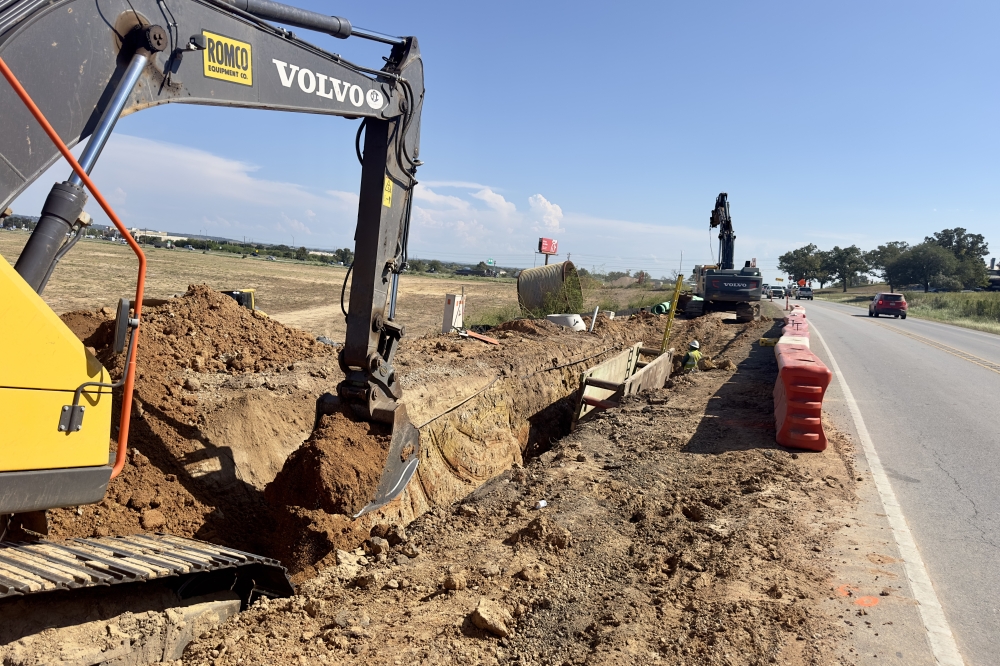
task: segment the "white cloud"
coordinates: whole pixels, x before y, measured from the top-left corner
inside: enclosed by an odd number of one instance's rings
[[[566,231],[559,226],[563,218],[563,212],[560,206],[549,201],[542,194],[536,194],[529,197],[529,204],[533,215],[539,223],[535,228],[540,231],[551,233]]]
[[[470,195],[483,201],[492,209],[504,216],[513,215],[516,211],[516,205],[504,199],[504,197],[488,188],[483,189]]]
[[[307,187],[297,183],[270,179],[260,166],[180,145],[118,134],[112,136],[94,172],[94,180],[107,194],[127,226],[194,234],[198,233],[286,244],[294,234],[296,244],[317,248],[352,247],[359,199],[355,192]],[[503,194],[504,189],[471,181],[445,180],[421,182],[414,194],[410,257],[476,261],[491,257],[506,266],[531,266],[539,235],[558,238],[563,259],[570,252],[579,264],[651,270],[670,265],[684,247],[708,255],[703,225],[679,226],[657,223],[598,218],[569,210],[539,193],[525,199]],[[66,167],[59,162],[14,202],[17,213],[37,214],[53,182],[66,178]],[[162,174],[150,174],[143,159],[153,153],[172,167]],[[110,223],[92,198],[86,208],[98,224]],[[687,257],[688,267],[697,258]]]
[[[298,184],[263,177],[259,166],[186,146],[121,134],[113,134],[93,172],[94,181],[106,194],[126,226],[195,234],[202,230],[210,234],[237,237],[245,236],[269,242],[288,242],[287,233],[308,235],[310,244],[317,247],[340,247],[350,243],[356,226],[358,194],[334,190],[321,191]],[[65,178],[66,166],[60,161],[17,198],[17,210],[38,211],[52,183]],[[168,172],[152,177],[143,159],[155,153],[163,164],[171,165]],[[111,224],[92,196],[85,207],[97,224]],[[300,220],[323,222],[312,228]]]
[[[472,189],[479,190],[488,188],[491,189],[497,189],[479,183],[464,181],[421,181],[423,185],[431,187],[453,188],[466,189]]]
[[[125,205],[127,201],[127,193],[120,187],[116,187],[113,192],[106,197],[109,203],[113,206],[121,207]]]
[[[441,207],[459,210],[468,210],[470,207],[469,203],[456,196],[444,195],[438,194],[422,183],[419,183],[414,190],[414,197],[415,201],[421,201],[428,205],[440,208]]]
[[[312,230],[306,225],[301,222],[297,219],[290,217],[282,211],[281,216],[281,222],[277,225],[280,230],[294,232],[302,234],[312,235]]]

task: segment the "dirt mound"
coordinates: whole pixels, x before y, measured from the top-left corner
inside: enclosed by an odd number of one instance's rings
[[[320,344],[304,331],[285,326],[261,313],[241,307],[235,300],[204,285],[192,285],[184,295],[159,306],[144,308],[140,344],[143,374],[187,368],[199,373],[222,372],[238,373],[265,372],[314,355],[332,351],[330,347]],[[98,332],[107,335],[107,339],[94,337],[94,342],[101,342],[104,347],[110,342],[111,322],[106,322]],[[102,361],[112,361],[105,350],[97,347]]]
[[[373,498],[389,448],[391,429],[385,424],[364,422],[340,413],[324,415],[312,436],[296,451],[290,455],[283,468],[265,490],[265,499],[275,507],[294,506],[310,509],[320,509],[328,513],[353,515]]]
[[[369,527],[356,524],[348,517],[372,498],[385,460],[388,431],[338,416],[315,420],[315,397],[333,389],[341,375],[333,348],[315,343],[308,335],[238,306],[231,298],[196,285],[183,296],[144,310],[130,446],[135,453],[100,505],[53,511],[53,536],[116,535],[156,529],[278,557],[301,576],[326,562],[335,548],[354,549],[365,539]],[[411,490],[379,520],[405,524],[434,505],[453,501],[511,466],[547,449],[569,430],[579,372],[637,341],[658,342],[667,318],[642,314],[600,323],[595,334],[576,333],[544,321],[519,320],[499,327],[500,347],[452,335],[404,339],[397,359],[409,411],[428,449]],[[123,358],[110,355],[111,311],[69,314],[66,318],[117,377]],[[675,334],[680,335],[694,325],[714,327],[718,324],[676,321]]]
[[[833,650],[846,639],[845,624],[823,604],[830,592],[831,532],[843,523],[837,512],[852,499],[852,469],[835,454],[796,454],[776,447],[768,406],[776,369],[772,350],[751,345],[766,330],[767,322],[743,327],[748,334],[729,347],[739,371],[696,373],[674,387],[626,399],[623,408],[602,413],[524,468],[516,467],[491,481],[454,506],[436,508],[407,526],[407,541],[391,545],[386,560],[346,556],[301,586],[295,599],[261,603],[193,644],[184,656],[187,663],[207,662],[225,642],[227,662],[340,663],[358,659],[370,664],[419,663],[545,664],[612,663],[832,665],[842,663]],[[485,597],[508,624],[507,631],[488,633],[474,615]],[[830,437],[834,447],[843,446],[844,438]]]
[[[74,311],[61,315],[60,318],[85,345],[89,346],[93,346],[93,341],[89,340],[95,333],[101,325],[108,321],[109,317],[113,317],[110,308],[105,308],[99,312],[81,311]]]
[[[333,348],[315,342],[311,336],[239,306],[233,299],[203,286],[192,286],[185,295],[143,310],[128,463],[100,504],[50,511],[51,531],[54,537],[131,534],[143,531],[165,531],[251,550],[260,543],[258,528],[268,511],[260,492],[288,456],[312,431],[316,397],[337,365]],[[114,355],[110,347],[114,314],[107,308],[95,313],[73,312],[62,316],[63,321],[90,346],[116,379],[121,376],[125,355]],[[118,423],[120,391],[116,392],[113,425]]]
[[[543,335],[554,332],[559,330],[559,326],[550,322],[546,319],[518,319],[505,322],[491,329],[496,332],[501,332],[508,331],[526,334],[537,335]]]

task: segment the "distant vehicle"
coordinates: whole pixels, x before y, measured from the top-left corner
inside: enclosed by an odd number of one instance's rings
[[[770,285],[766,283],[762,285],[762,296],[768,296],[770,292]]]
[[[224,290],[220,293],[230,296],[240,305],[250,310],[257,310],[255,302],[255,289],[245,289],[241,290]]]
[[[184,248],[185,249],[193,251],[195,249],[189,244],[187,245],[185,245]]]
[[[905,319],[907,315],[907,311],[908,307],[903,294],[895,293],[876,293],[868,307],[868,313],[870,317],[877,317],[881,315],[892,316],[898,318]]]
[[[268,255],[266,258],[267,261],[276,261],[276,257],[272,255]]]
[[[800,287],[796,295],[796,299],[800,300],[804,299],[813,300],[813,291],[811,287]]]
[[[785,290],[783,286],[775,286],[770,288],[769,295],[773,298],[785,298]]]

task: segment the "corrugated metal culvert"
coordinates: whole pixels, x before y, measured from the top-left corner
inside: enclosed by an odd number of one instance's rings
[[[520,307],[526,315],[537,317],[558,313],[579,313],[583,306],[583,296],[579,277],[575,266],[568,261],[523,270],[518,277],[517,288]]]

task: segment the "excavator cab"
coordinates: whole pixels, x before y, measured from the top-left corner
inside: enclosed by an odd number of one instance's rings
[[[239,305],[252,311],[257,309],[255,301],[255,289],[246,289],[242,290],[224,290],[220,292],[229,296],[235,300]]]
[[[352,26],[349,21],[266,0],[132,0],[113,16],[103,2],[72,0],[57,3],[17,0],[0,3],[0,70],[8,84],[0,84],[0,212],[62,155],[73,168],[67,180],[53,184],[35,228],[13,268],[0,258],[0,336],[12,350],[0,364],[0,515],[20,514],[101,501],[109,482],[125,464],[132,390],[141,330],[145,257],[89,176],[120,116],[166,103],[186,103],[319,114],[360,120],[355,149],[362,168],[347,335],[339,360],[345,376],[330,407],[393,426],[391,449],[376,494],[357,516],[379,509],[402,493],[420,461],[419,433],[408,418],[393,360],[404,328],[394,316],[399,275],[406,267],[409,224],[419,153],[420,120],[424,95],[422,59],[416,38],[390,36]],[[135,252],[139,265],[135,299],[119,306],[116,347],[127,352],[126,374],[117,383],[40,297],[56,265],[82,236],[90,220],[82,208],[92,195]],[[0,596],[142,578],[152,565],[136,557],[143,547],[170,554],[167,559],[208,567],[279,566],[276,562],[198,542],[163,536],[154,543],[98,543],[37,549],[11,564],[11,549],[0,547]],[[384,44],[389,52],[379,70],[362,66],[303,40],[282,25],[320,32],[341,39],[360,38]],[[113,391],[122,390],[117,453],[108,461],[107,437],[111,429]],[[254,290],[226,292],[246,307],[255,308]],[[32,564],[51,559],[49,573],[33,573]],[[134,558],[109,574],[107,562]],[[86,141],[78,160],[69,149]],[[289,592],[278,581],[276,595]]]

